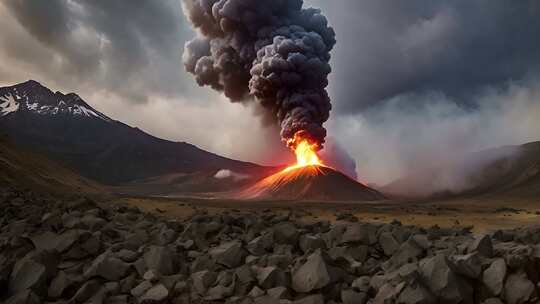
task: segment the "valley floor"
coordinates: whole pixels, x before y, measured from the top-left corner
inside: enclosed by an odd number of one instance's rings
[[[186,218],[201,210],[205,210],[212,214],[220,214],[231,210],[252,211],[268,209],[274,212],[288,213],[293,212],[297,218],[307,221],[327,220],[331,222],[337,222],[355,217],[364,222],[387,223],[397,220],[407,225],[418,225],[426,228],[436,225],[443,227],[452,227],[456,226],[471,227],[473,231],[478,233],[494,231],[500,229],[509,229],[540,224],[540,198],[508,196],[501,195],[496,197],[490,196],[427,201],[423,202],[395,201],[347,203],[339,202],[288,202],[266,201],[243,201],[212,199],[178,198],[139,198],[127,197],[120,200],[124,203],[151,212],[174,218]]]

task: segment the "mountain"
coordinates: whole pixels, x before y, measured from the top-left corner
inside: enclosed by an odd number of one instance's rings
[[[393,182],[379,190],[394,196],[416,198],[482,195],[494,195],[509,194],[521,196],[536,197],[540,196],[540,142],[533,142],[517,146],[508,146],[486,150],[469,154],[458,160],[414,172]]]
[[[291,200],[311,200],[334,201],[372,201],[385,199],[382,194],[352,179],[340,172],[331,168],[323,166],[307,166],[291,170],[287,170],[281,171],[262,180],[235,195],[237,198],[248,199]]]
[[[36,191],[59,194],[72,194],[76,193],[95,194],[102,194],[107,193],[106,187],[83,177],[55,162],[44,157],[20,148],[13,144],[5,136],[0,136],[0,185],[4,186],[8,185]]]
[[[208,152],[188,143],[169,141],[157,138],[142,131],[110,118],[95,109],[74,93],[66,94],[52,91],[35,81],[29,81],[12,86],[0,88],[0,128],[17,144],[45,155],[66,165],[82,175],[105,184],[116,185],[173,173],[191,173],[209,171],[229,170],[238,174],[257,174],[268,169],[254,164],[230,159]]]

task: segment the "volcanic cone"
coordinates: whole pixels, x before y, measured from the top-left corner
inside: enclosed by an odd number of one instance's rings
[[[336,201],[370,201],[379,200],[384,198],[380,193],[352,179],[340,172],[325,166],[311,165],[289,170],[285,170],[270,176],[258,182],[240,193],[239,197],[245,199],[295,200],[313,200]]]

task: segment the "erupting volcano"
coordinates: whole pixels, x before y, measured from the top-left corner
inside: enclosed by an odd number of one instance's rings
[[[260,181],[240,193],[239,197],[245,199],[299,200],[370,201],[383,199],[383,196],[378,192],[356,181],[342,173],[334,169],[324,165],[324,163],[317,154],[316,149],[317,145],[309,142],[309,140],[303,139],[299,141],[294,150],[297,160],[296,164],[288,167],[283,170]]]
[[[327,133],[324,124],[329,118],[332,107],[327,89],[330,71],[330,53],[336,43],[335,32],[319,9],[304,7],[304,0],[288,0],[284,1],[266,0],[183,0],[183,10],[197,33],[196,37],[186,44],[183,58],[186,71],[192,74],[200,86],[206,86],[223,93],[231,102],[256,103],[266,118],[280,125],[282,141],[297,154],[297,163],[276,174],[265,179],[243,192],[241,196],[249,198],[363,200],[379,199],[381,195],[341,173],[324,165],[316,153],[323,148]]]

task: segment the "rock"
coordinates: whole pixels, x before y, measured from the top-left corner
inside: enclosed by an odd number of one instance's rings
[[[268,295],[276,299],[290,299],[291,297],[288,288],[282,286],[278,286],[280,287],[271,288],[266,291]]]
[[[85,302],[98,293],[98,292],[101,288],[101,284],[99,281],[95,280],[90,280],[82,285],[71,299],[71,302],[78,303],[83,303]]]
[[[500,258],[492,262],[492,263],[484,272],[482,277],[482,281],[487,288],[491,293],[491,294],[495,296],[499,296],[503,289],[504,280],[506,276],[507,272],[507,268],[505,260]]]
[[[362,276],[364,277],[360,277],[353,281],[352,286],[355,290],[365,293],[368,293],[370,288],[370,284],[371,278],[368,276]]]
[[[71,281],[67,276],[64,271],[60,271],[57,276],[53,279],[49,287],[48,292],[48,296],[51,298],[60,298],[65,290],[70,286],[72,282]]]
[[[126,249],[121,249],[121,250],[115,253],[115,256],[120,259],[126,262],[131,263],[135,262],[138,258],[139,256],[136,252]]]
[[[342,290],[341,293],[341,300],[343,304],[365,304],[367,301],[368,297],[367,293],[363,292],[359,292],[352,290]]]
[[[285,222],[278,224],[273,227],[274,239],[278,244],[289,244],[294,245],[297,243],[299,234],[297,229],[292,223],[288,222]]]
[[[58,240],[58,236],[57,234],[50,231],[46,231],[46,232],[33,236],[30,238],[33,244],[37,250],[51,250],[56,249],[57,244]]]
[[[269,267],[261,268],[257,269],[257,280],[260,286],[267,289],[279,286],[289,286],[288,278],[284,271],[276,267],[271,266]]]
[[[324,299],[322,295],[320,294],[313,294],[315,295],[310,295],[302,298],[293,302],[295,304],[324,304]]]
[[[265,293],[265,291],[261,289],[257,286],[254,286],[253,288],[248,294],[249,297],[255,298],[263,296]]]
[[[508,304],[519,304],[527,302],[531,297],[535,289],[534,284],[527,278],[526,274],[522,272],[509,275],[506,281],[504,288],[504,293],[505,299]]]
[[[8,299],[3,303],[8,304],[40,304],[41,302],[39,298],[35,293],[30,290],[24,290],[14,295]]]
[[[482,302],[482,304],[505,304],[498,298],[489,298]]]
[[[213,301],[222,300],[230,296],[234,293],[234,284],[227,286],[220,284],[218,285],[213,287],[208,290],[207,295],[204,299],[208,301]]]
[[[419,284],[415,284],[406,287],[400,294],[397,300],[396,304],[429,304],[437,302],[434,296],[425,288]]]
[[[246,249],[252,254],[256,256],[261,256],[268,253],[272,248],[274,244],[273,234],[271,233],[264,233],[264,234],[252,240],[247,244]]]
[[[400,246],[393,236],[391,232],[385,232],[380,234],[379,239],[379,243],[381,246],[386,256],[391,256],[398,250]]]
[[[424,254],[425,251],[411,236],[407,241],[402,244],[399,249],[382,267],[386,270],[390,270],[397,269],[403,265],[409,263],[414,262],[421,258]]]
[[[378,291],[373,301],[374,304],[381,304],[394,303],[399,294],[403,288],[405,284],[406,283],[402,283],[397,286],[393,286],[392,284],[388,283],[382,286]]]
[[[130,293],[133,297],[138,298],[145,294],[148,289],[152,288],[152,283],[148,281],[143,281],[130,291]]]
[[[375,227],[369,224],[363,224],[355,223],[347,226],[347,228],[344,233],[341,239],[341,243],[360,243],[366,245],[371,245],[377,242],[376,231]]]
[[[118,295],[116,296],[112,296],[108,298],[107,297],[106,304],[129,304],[128,297],[127,295]]]
[[[37,262],[27,257],[25,257],[16,263],[11,274],[9,282],[9,288],[10,293],[15,294],[19,292],[22,292],[28,289],[35,291],[39,293],[44,292],[47,277],[46,267],[40,263]]]
[[[305,254],[309,251],[313,251],[317,249],[326,249],[326,244],[323,239],[317,236],[311,235],[301,235],[299,241],[299,245],[301,249]]]
[[[454,256],[450,259],[453,270],[459,274],[460,274],[473,279],[478,279],[482,273],[482,263],[478,252],[474,252],[466,255],[458,255]]]
[[[166,301],[169,295],[169,292],[165,286],[161,284],[157,284],[159,285],[154,286],[146,291],[144,295],[140,297],[138,302],[142,304],[147,304],[162,303]]]
[[[493,248],[491,238],[489,235],[484,235],[478,237],[472,242],[468,248],[468,252],[473,252],[477,251],[480,254],[485,257],[490,258],[493,256]]]
[[[176,259],[172,251],[168,247],[158,246],[150,246],[143,256],[144,261],[147,268],[156,271],[162,275],[171,275],[177,272],[177,266]]]
[[[104,288],[107,294],[110,295],[115,295],[119,293],[120,291],[120,284],[117,282],[108,282],[104,284]]]
[[[261,296],[254,299],[253,302],[253,304],[280,304],[281,302],[274,298],[266,295],[267,296]],[[246,298],[241,304],[251,304],[252,302],[250,302],[250,298]]]
[[[153,283],[155,283],[160,280],[160,275],[155,272],[157,271],[153,270],[149,270],[145,272],[143,276],[143,279],[149,281]]]
[[[298,292],[307,293],[317,289],[323,288],[329,284],[336,282],[339,278],[337,270],[328,263],[329,258],[319,250],[317,250],[307,258],[307,261],[295,271],[292,277],[292,286],[294,290]]]
[[[243,248],[240,241],[233,241],[222,244],[217,247],[210,250],[209,252],[213,259],[215,259],[217,263],[225,266],[229,268],[234,268],[242,265],[247,254]]]
[[[420,263],[420,268],[422,277],[425,284],[435,296],[439,298],[446,303],[452,304],[463,303],[472,303],[472,295],[473,291],[471,286],[452,271],[448,264],[447,259],[444,255],[439,254],[433,257],[424,259]]]
[[[87,270],[85,271],[84,276],[87,278],[97,277],[101,277],[110,281],[117,281],[125,277],[130,269],[130,265],[117,258],[113,256],[111,252],[107,251],[102,254],[95,259]]]
[[[205,294],[208,288],[213,285],[217,278],[217,276],[214,272],[206,271],[202,271],[191,274],[191,278],[195,291],[199,293],[201,295]]]

